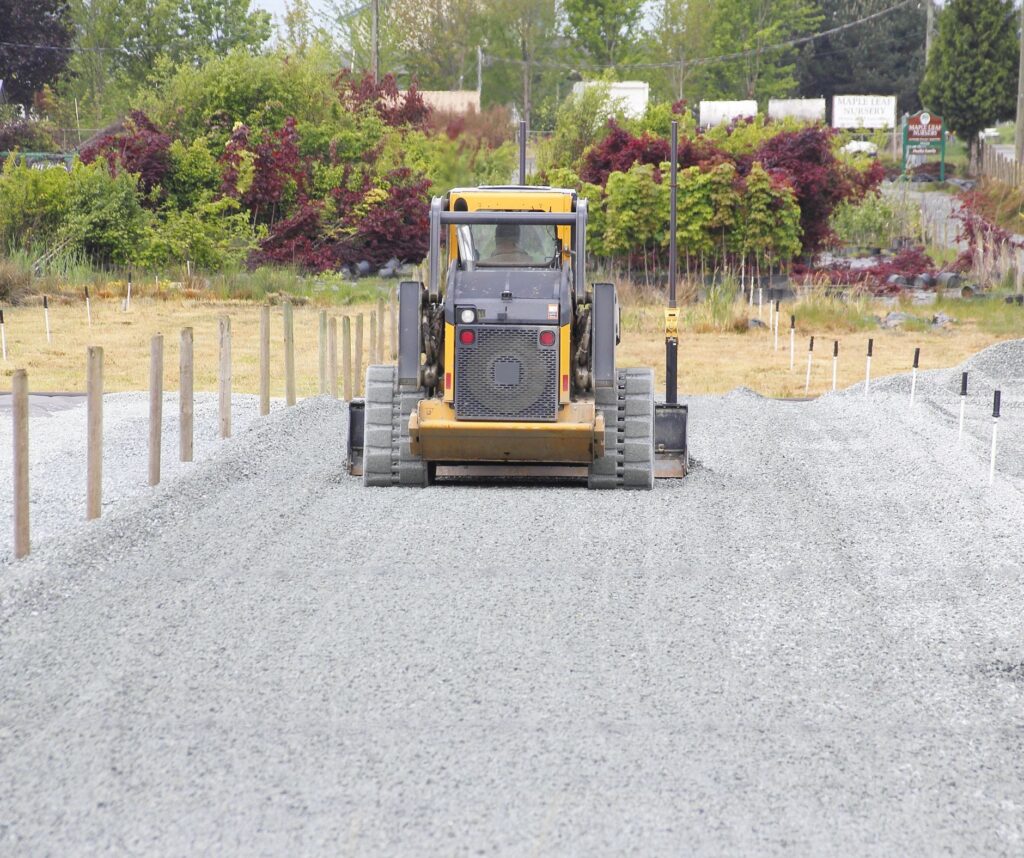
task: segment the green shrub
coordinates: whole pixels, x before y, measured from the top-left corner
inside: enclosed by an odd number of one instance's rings
[[[70,183],[67,200],[67,216],[60,233],[72,248],[80,248],[96,265],[127,264],[135,261],[140,244],[145,234],[149,216],[142,206],[135,176],[126,172],[111,176],[104,159],[99,159],[88,166],[76,161],[70,175]]]
[[[68,211],[71,180],[67,171],[62,168],[34,169],[11,158],[6,161],[0,176],[0,251],[27,250],[35,246],[42,247],[52,242]]]
[[[205,138],[198,138],[188,145],[179,140],[173,141],[168,151],[169,167],[163,182],[163,189],[167,195],[168,202],[179,210],[185,210],[209,201],[220,188],[221,172],[218,163]]]
[[[848,246],[861,247],[888,247],[896,237],[919,234],[920,227],[920,211],[915,204],[879,194],[869,194],[858,202],[844,201],[835,210],[832,217],[832,227],[839,241]]]
[[[249,253],[256,248],[262,232],[254,232],[247,215],[234,200],[227,198],[200,204],[193,210],[179,211],[169,207],[161,212],[156,221],[149,224],[140,246],[138,262],[146,268],[160,269],[183,264],[188,261],[200,269],[213,272],[242,266]]]

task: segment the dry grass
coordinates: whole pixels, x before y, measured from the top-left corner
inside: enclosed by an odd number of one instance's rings
[[[85,390],[85,347],[96,344],[105,348],[105,387],[106,391],[144,390],[148,382],[149,340],[158,331],[165,335],[165,388],[177,389],[179,332],[182,327],[194,327],[196,388],[215,391],[217,382],[218,315],[226,312],[232,317],[234,391],[256,393],[258,384],[258,343],[259,305],[244,302],[212,303],[139,299],[126,314],[117,300],[93,300],[93,328],[88,328],[82,303],[50,306],[53,344],[46,344],[42,307],[30,306],[6,309],[9,361],[0,365],[0,390],[9,391],[14,368],[28,369],[31,389],[41,391]],[[695,316],[694,330],[684,330],[679,341],[681,393],[721,393],[743,385],[767,396],[803,396],[808,334],[815,333],[816,343],[811,393],[819,393],[831,388],[832,340],[840,340],[839,384],[844,387],[862,380],[867,338],[874,337],[873,377],[909,371],[914,348],[921,347],[923,368],[951,367],[984,347],[1022,332],[1014,328],[996,333],[980,329],[975,320],[967,319],[953,331],[913,331],[851,330],[849,319],[822,320],[817,331],[798,324],[795,370],[789,371],[788,330],[781,330],[778,353],[766,329],[736,332],[730,319],[721,331],[710,330]],[[655,366],[659,384],[664,380],[663,314],[659,306],[635,305],[625,307],[620,362],[624,365]],[[318,310],[312,306],[295,307],[296,364],[299,396],[315,395],[318,388]],[[283,396],[282,320],[279,306],[272,308],[272,395]],[[363,365],[369,360],[369,303],[344,308],[344,314],[363,313],[366,317]],[[333,307],[329,312],[343,316],[341,308]]]
[[[42,391],[84,391],[86,347],[92,345],[104,347],[104,387],[107,392],[145,389],[148,383],[149,342],[156,333],[164,333],[165,390],[178,389],[178,358],[180,329],[191,326],[194,330],[195,389],[217,390],[219,315],[226,313],[231,316],[233,390],[252,394],[258,391],[258,362],[259,304],[243,302],[208,303],[146,299],[133,300],[130,312],[124,313],[118,300],[92,300],[93,326],[88,328],[84,304],[50,306],[52,344],[47,345],[42,306],[5,309],[9,359],[6,364],[0,363],[0,390],[10,390],[10,378],[15,367],[28,370],[30,389]],[[318,393],[318,309],[312,306],[294,307],[297,391],[301,397]],[[284,396],[283,328],[281,307],[271,308],[271,395]],[[369,314],[376,306],[363,304],[328,311],[335,316],[364,314],[364,367],[369,359]],[[341,326],[339,321],[339,370],[340,374]]]

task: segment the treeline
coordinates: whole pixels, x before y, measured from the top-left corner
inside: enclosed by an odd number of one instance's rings
[[[321,76],[313,68],[275,56],[233,52],[198,69],[183,69],[143,101],[144,107],[86,145],[69,169],[34,169],[17,156],[8,157],[0,177],[0,248],[30,257],[37,266],[59,266],[63,259],[160,270],[188,262],[207,271],[281,263],[310,271],[423,260],[427,244],[428,196],[461,184],[506,183],[517,159],[505,112],[452,119],[432,115],[415,88],[401,94],[390,76],[375,84],[370,76]],[[876,160],[840,154],[841,138],[825,127],[747,119],[700,134],[682,105],[652,105],[641,119],[611,116],[605,87],[568,98],[557,116],[554,134],[538,149],[538,181],[577,188],[591,203],[591,251],[610,265],[649,272],[663,265],[668,241],[668,131],[673,118],[680,122],[679,241],[685,265],[784,265],[800,253],[813,253],[829,240],[831,212],[843,201],[858,200],[876,187],[883,173]]]
[[[705,98],[757,98],[794,95],[826,98],[837,92],[897,93],[902,111],[919,107],[917,92],[924,70],[925,0],[903,4],[875,19],[870,15],[892,8],[892,0],[574,0],[423,0],[414,4],[382,0],[377,42],[380,73],[392,73],[403,89],[416,82],[421,89],[472,89],[480,82],[484,106],[514,107],[536,130],[553,130],[557,108],[575,81],[606,76],[649,82],[654,100],[695,102]],[[246,0],[117,0],[0,0],[0,19],[5,23],[0,51],[0,73],[9,99],[35,107],[63,129],[101,126],[137,107],[139,93],[158,87],[185,67],[195,68],[230,51],[278,51],[292,58],[316,55],[333,70],[344,67],[359,71],[372,69],[371,5],[363,0],[291,1],[277,22]],[[806,43],[800,38],[867,18],[864,23]]]
[[[391,260],[418,261],[425,251],[428,194],[459,182],[507,182],[516,157],[506,112],[459,119],[433,116],[415,89],[401,94],[390,76],[375,84],[370,76],[324,75],[315,64],[235,51],[195,69],[186,67],[140,101],[143,106],[84,146],[69,169],[35,169],[15,154],[7,158],[0,176],[0,250],[29,256],[39,266],[71,259],[98,265],[127,265],[158,270],[187,262],[206,270],[270,263],[289,263],[308,270],[323,270],[366,261],[373,267]]]

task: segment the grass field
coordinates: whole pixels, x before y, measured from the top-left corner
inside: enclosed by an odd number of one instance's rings
[[[1010,308],[997,301],[940,301],[936,308],[905,308],[919,315],[902,331],[878,330],[871,315],[884,315],[890,308],[868,302],[831,307],[826,300],[814,298],[784,307],[778,352],[767,329],[741,330],[749,310],[738,304],[725,307],[726,318],[715,321],[704,305],[685,311],[679,349],[681,393],[715,393],[745,386],[767,396],[803,396],[809,335],[816,335],[811,394],[831,389],[832,340],[840,340],[839,385],[847,386],[862,380],[867,339],[874,338],[873,377],[909,371],[915,346],[922,348],[921,366],[926,369],[951,366],[1001,339],[1024,337],[1024,308]],[[165,335],[165,390],[177,390],[179,332],[188,325],[194,329],[196,390],[216,390],[218,359],[218,316],[227,313],[232,319],[233,388],[235,392],[257,392],[259,306],[251,302],[210,302],[136,299],[127,313],[118,300],[93,300],[93,327],[88,327],[83,303],[50,306],[52,343],[47,345],[42,307],[28,306],[5,309],[9,361],[0,363],[0,391],[10,391],[10,378],[16,367],[28,370],[30,389],[37,391],[83,391],[85,387],[85,350],[90,344],[104,347],[105,391],[144,390],[148,382],[149,339],[158,332]],[[634,304],[624,307],[620,362],[624,365],[654,366],[660,384],[664,378],[664,344],[661,307]],[[318,307],[307,305],[294,308],[298,396],[318,393]],[[271,381],[273,396],[284,395],[282,308],[275,306],[271,312]],[[368,303],[327,309],[334,316],[365,315],[363,367],[369,359],[369,315],[375,306]],[[938,308],[960,320],[952,329],[932,330],[927,322]],[[797,314],[795,370],[789,371],[789,312]]]

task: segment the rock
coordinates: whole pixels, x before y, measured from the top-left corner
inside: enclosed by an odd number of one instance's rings
[[[937,285],[944,289],[955,289],[959,287],[960,283],[960,275],[954,272],[941,272],[937,278]]]
[[[949,327],[956,322],[956,319],[940,312],[934,316],[931,321],[932,328],[944,329]]]
[[[362,277],[369,276],[372,270],[371,262],[364,260],[356,264],[355,269],[356,275]]]
[[[935,277],[926,273],[915,276],[913,283],[914,287],[920,289],[925,289],[933,287],[935,285],[936,281]]]
[[[893,329],[901,327],[912,318],[911,315],[903,312],[889,312],[882,322],[882,327],[886,329]]]
[[[907,282],[906,278],[901,275],[897,274],[893,274],[888,277],[886,282],[889,284],[899,286],[906,286]]]
[[[752,319],[748,319],[748,328],[753,329],[763,328],[767,328],[767,325],[759,319],[750,318]]]

